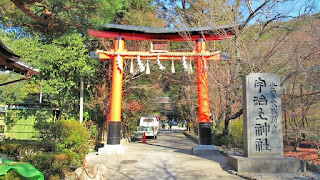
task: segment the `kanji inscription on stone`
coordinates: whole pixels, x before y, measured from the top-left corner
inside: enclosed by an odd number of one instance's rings
[[[243,80],[244,118],[244,144],[245,154],[247,157],[260,158],[283,158],[283,137],[282,128],[281,105],[281,100],[280,77],[274,74],[268,73],[252,73],[244,78]]]

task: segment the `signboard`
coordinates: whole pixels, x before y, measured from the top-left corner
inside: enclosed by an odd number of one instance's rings
[[[245,154],[247,157],[260,158],[264,158],[268,157],[273,158],[283,158],[283,139],[282,128],[281,105],[281,100],[280,77],[274,74],[268,73],[252,73],[244,78],[243,82],[244,92],[243,90],[244,106],[244,138]]]
[[[169,41],[163,40],[153,40],[151,43],[151,52],[168,52],[169,48]]]

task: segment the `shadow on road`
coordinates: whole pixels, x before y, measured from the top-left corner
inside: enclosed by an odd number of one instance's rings
[[[183,134],[181,130],[171,130],[173,131],[166,132],[160,136],[159,135],[160,143],[156,140],[146,144],[151,146],[156,147],[164,148],[172,150],[177,153],[180,153],[194,156],[198,157],[218,163],[222,169],[226,171],[232,169],[227,163],[227,158],[225,155],[218,153],[215,155],[193,155],[192,152],[192,147],[199,145],[197,144],[191,139],[187,137]]]

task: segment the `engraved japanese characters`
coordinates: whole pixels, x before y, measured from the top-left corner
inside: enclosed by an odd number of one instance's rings
[[[274,74],[268,73],[252,73],[244,78],[243,82],[244,114],[244,138],[245,154],[247,157],[260,158],[264,158],[268,157],[273,158],[283,158],[283,139],[282,128],[281,105],[281,100],[280,77]]]

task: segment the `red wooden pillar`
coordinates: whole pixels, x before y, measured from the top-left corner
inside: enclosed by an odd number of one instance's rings
[[[209,96],[209,92],[207,76],[207,65],[206,67],[207,61],[205,57],[198,57],[197,60],[197,79],[198,93],[198,97],[199,129],[200,145],[212,145],[211,125],[210,121],[210,117]],[[199,53],[204,53],[206,50],[206,42],[202,39],[198,39],[196,42],[196,52]]]
[[[114,56],[113,62],[113,66],[112,83],[111,96],[110,113],[108,123],[108,131],[107,144],[112,145],[120,145],[120,140],[121,118],[121,113],[122,95],[123,71],[118,67],[123,67],[123,57]],[[124,49],[124,41],[125,40],[120,37],[116,37],[114,41],[114,51],[117,52],[122,52]]]

